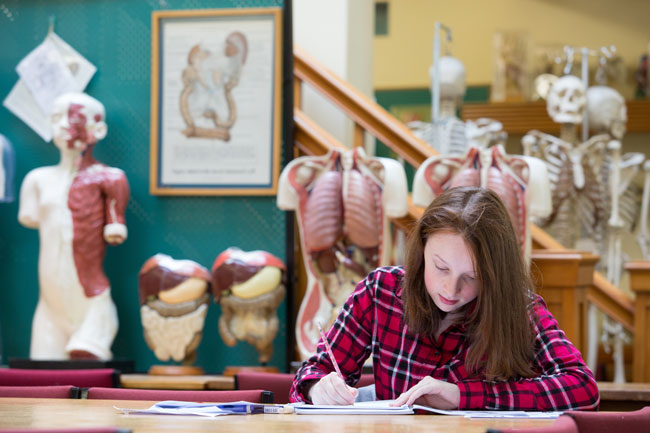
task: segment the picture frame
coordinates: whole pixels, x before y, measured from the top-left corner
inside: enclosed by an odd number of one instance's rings
[[[152,13],[151,117],[150,142],[150,192],[154,195],[276,195],[279,175],[281,148],[282,21],[281,8],[244,8],[234,9],[156,11]]]

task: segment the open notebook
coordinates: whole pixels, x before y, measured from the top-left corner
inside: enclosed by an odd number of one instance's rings
[[[314,415],[321,414],[360,414],[377,415],[384,414],[388,415],[409,414],[413,414],[415,409],[419,409],[444,415],[464,416],[470,418],[540,418],[553,419],[558,417],[563,412],[539,412],[517,411],[473,411],[443,410],[421,405],[405,406],[389,406],[390,400],[381,400],[379,401],[357,402],[353,405],[342,406],[332,405],[324,405],[294,404],[294,412],[297,414],[310,414]]]

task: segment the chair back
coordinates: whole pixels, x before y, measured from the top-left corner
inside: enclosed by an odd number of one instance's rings
[[[359,381],[356,385],[357,388],[359,388],[370,385],[374,384],[375,380],[374,375],[372,374],[362,374],[360,377]]]
[[[77,391],[80,389],[69,385],[58,385],[56,386],[0,386],[0,397],[18,397],[41,398],[79,398],[73,395],[73,390]]]
[[[579,433],[578,427],[575,422],[570,416],[562,415],[551,424],[537,427],[513,428],[498,429],[488,428],[486,433]]]
[[[116,387],[119,383],[119,371],[114,369],[63,369],[57,370],[4,368],[0,370],[0,386],[41,386],[70,385],[78,387]]]
[[[274,396],[274,403],[283,404],[289,403],[290,389],[292,385],[295,375],[288,373],[275,373],[251,371],[241,371],[235,375],[235,389],[240,390],[246,390],[262,388],[273,392]],[[370,374],[362,374],[360,379],[356,386],[358,388],[369,385],[374,383],[374,375]]]
[[[571,416],[577,425],[579,432],[600,433],[606,433],[618,431],[625,433],[646,433],[650,432],[650,405],[639,410],[627,412],[589,412],[575,411],[567,412],[566,415]]]
[[[273,392],[274,396],[274,403],[283,404],[289,403],[289,393],[295,375],[287,373],[275,373],[248,371],[243,371],[235,374],[235,389],[240,390],[249,390],[262,388]]]
[[[253,403],[273,403],[274,398],[272,392],[259,389],[249,390],[231,390],[223,391],[201,390],[163,390],[141,389],[90,387],[87,392],[87,399],[126,400],[147,400],[156,401],[173,400],[199,402],[223,402],[246,401]]]

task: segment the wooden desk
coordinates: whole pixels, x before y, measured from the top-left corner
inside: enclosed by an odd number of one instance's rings
[[[348,415],[302,415],[288,414],[238,415],[224,416],[217,419],[183,416],[139,415],[126,415],[114,409],[114,405],[127,408],[145,408],[151,406],[153,402],[135,401],[11,398],[0,398],[0,428],[61,428],[115,426],[121,428],[130,429],[135,433],[150,433],[165,431],[175,431],[188,433],[221,431],[238,433],[251,432],[292,433],[329,433],[341,431],[385,432],[398,431],[413,433],[455,432],[484,433],[487,428],[528,427],[550,425],[554,420],[496,419],[467,419],[459,417],[432,415],[388,415],[370,416]]]
[[[598,382],[598,386],[601,399],[600,410],[605,411],[628,411],[637,410],[650,405],[650,383],[626,383],[620,384],[609,382]]]
[[[217,390],[234,390],[234,378],[217,375],[171,376],[140,374],[120,374],[121,386],[125,388],[154,389],[194,390],[202,390],[206,389]]]

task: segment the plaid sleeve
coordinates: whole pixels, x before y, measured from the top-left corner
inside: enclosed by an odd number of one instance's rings
[[[359,283],[342,308],[336,320],[326,334],[342,374],[347,384],[352,386],[358,382],[363,364],[370,354],[372,335],[371,319],[373,315],[374,296],[373,273]],[[325,348],[324,342],[320,339],[315,353],[303,364],[296,374],[290,392],[290,402],[311,402],[305,392],[305,385],[314,380],[318,380],[335,370]]]
[[[537,296],[534,308],[536,338],[535,345],[535,365],[541,372],[538,377],[509,381],[490,382],[483,380],[472,380],[457,383],[461,395],[459,409],[531,410],[538,411],[583,410],[594,410],[598,408],[600,398],[596,382],[591,371],[585,364],[580,353],[566,337],[563,331],[559,328],[556,320],[548,310],[542,298]]]

